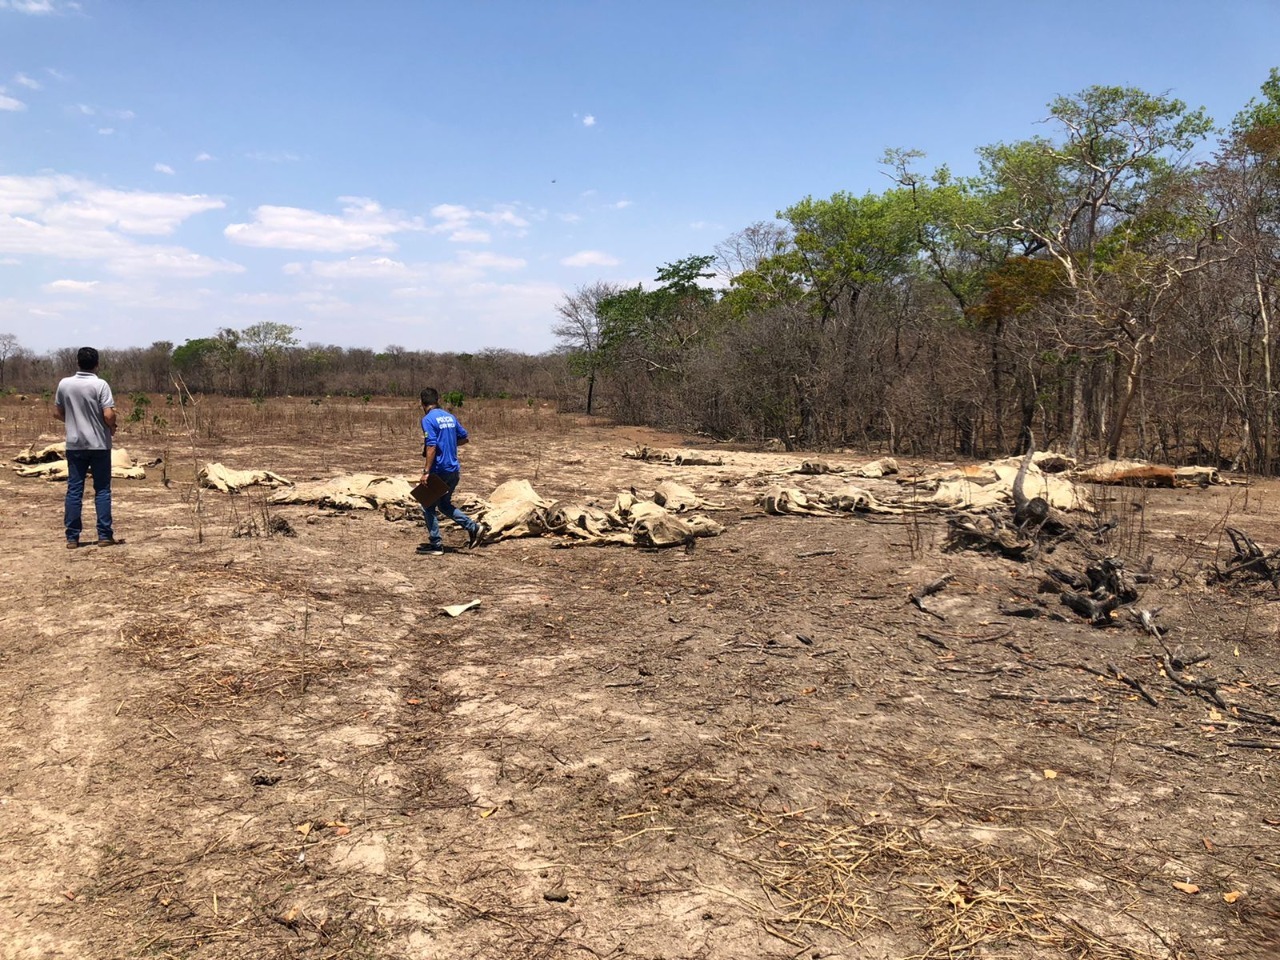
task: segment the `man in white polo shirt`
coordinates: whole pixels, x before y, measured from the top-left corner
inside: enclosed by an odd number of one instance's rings
[[[82,503],[86,476],[92,474],[94,487],[98,546],[112,546],[122,542],[114,537],[112,520],[111,483],[111,443],[117,423],[114,401],[109,385],[97,376],[100,355],[95,348],[81,347],[77,354],[78,373],[60,380],[55,397],[55,416],[66,424],[66,454],[68,466],[68,484],[65,502],[65,525],[67,548],[73,549],[79,546],[82,524]]]

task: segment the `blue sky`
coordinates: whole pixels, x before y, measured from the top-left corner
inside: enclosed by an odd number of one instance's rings
[[[734,232],[809,195],[883,190],[888,184],[877,163],[887,146],[924,150],[925,163],[973,173],[975,147],[1039,134],[1049,100],[1097,84],[1123,84],[1176,95],[1227,124],[1280,61],[1280,4],[1265,0],[1113,2],[754,2],[750,0],[351,2],[331,0],[0,0],[0,328],[37,352],[85,343],[114,348],[184,340],[268,320],[294,325],[301,343],[442,350],[548,350],[556,305],[567,292],[592,281],[650,282],[658,265],[711,249]]]

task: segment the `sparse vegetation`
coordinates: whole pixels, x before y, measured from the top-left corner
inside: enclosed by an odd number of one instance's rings
[[[1011,959],[1236,960],[1280,935],[1279,889],[1258,854],[1275,790],[1274,624],[1268,621],[1280,527],[1267,509],[1276,482],[1170,490],[1097,486],[1104,510],[1016,562],[973,550],[944,553],[946,518],[903,489],[907,516],[768,517],[751,504],[769,478],[824,487],[835,475],[793,476],[797,456],[717,447],[728,462],[713,468],[633,461],[619,454],[639,442],[673,447],[687,439],[593,422],[518,400],[468,400],[463,496],[487,493],[500,479],[528,476],[548,499],[599,501],[673,476],[725,504],[726,533],[687,550],[561,549],[538,537],[449,553],[427,572],[413,522],[270,503],[261,493],[215,494],[191,483],[198,462],[264,465],[296,478],[329,472],[412,472],[418,447],[415,398],[250,399],[203,396],[185,405],[174,461],[144,481],[123,481],[116,521],[130,541],[116,552],[49,550],[60,490],[40,480],[9,481],[16,560],[0,569],[7,598],[8,802],[32,813],[13,820],[0,857],[11,905],[91,956],[126,956],[141,944],[180,955],[398,958],[422,943],[454,956],[670,955],[695,939],[707,960],[867,953],[941,960],[982,949]],[[44,405],[2,399],[0,433],[16,447],[57,428]],[[1099,571],[1124,580],[1122,603],[1095,625],[1065,602]],[[122,440],[147,455],[146,423],[125,423]],[[474,598],[482,605],[454,620],[437,607]],[[43,927],[16,925],[5,944],[24,946]],[[1229,799],[1207,799],[1203,784],[1230,784]],[[889,479],[868,482],[882,498],[895,492]],[[1077,587],[1043,588],[1050,572]]]

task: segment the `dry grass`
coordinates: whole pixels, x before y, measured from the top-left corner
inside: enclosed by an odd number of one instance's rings
[[[1165,960],[1177,954],[1118,943],[1092,932],[1072,914],[1091,906],[1080,897],[1079,887],[1059,873],[1066,870],[1080,877],[1089,871],[1084,861],[1073,858],[1059,836],[1028,826],[1001,829],[1002,845],[962,840],[965,830],[924,815],[912,818],[867,815],[849,804],[834,804],[824,812],[800,811],[778,814],[750,811],[741,815],[746,834],[744,846],[761,852],[745,862],[757,873],[770,908],[760,916],[767,929],[796,946],[806,946],[805,928],[821,927],[861,944],[879,930],[918,937],[923,947],[910,960],[948,960],[956,957],[1022,955],[1018,950],[1031,948],[1036,956],[1108,960]]]

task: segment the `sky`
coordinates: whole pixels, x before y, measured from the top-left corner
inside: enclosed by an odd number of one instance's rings
[[[1179,97],[1227,125],[1280,62],[1280,4],[1270,0],[1076,0],[1072,3],[936,0],[679,0],[448,0],[0,0],[0,329],[37,354],[67,346],[131,347],[197,338],[266,321],[291,325],[300,344],[447,351],[552,349],[556,307],[569,292],[599,280],[651,286],[658,266],[699,253],[808,196],[884,191],[890,184],[878,162],[888,147],[924,150],[920,168],[975,173],[978,146],[1055,132],[1043,124],[1049,101],[1096,84],[1126,85]]]

